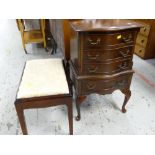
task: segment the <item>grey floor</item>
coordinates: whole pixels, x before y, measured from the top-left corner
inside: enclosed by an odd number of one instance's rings
[[[97,94],[93,94],[87,97],[87,98],[83,103],[81,107],[82,119],[78,122],[74,120],[74,134],[80,135],[83,134],[101,134],[108,135],[125,134],[129,135],[136,134],[155,134],[155,60],[149,60],[145,61],[134,55],[134,67],[135,73],[133,77],[131,87],[132,95],[128,103],[127,108],[127,113],[123,114],[120,110],[124,97],[122,93],[117,89],[113,94],[109,95],[102,96]],[[50,55],[50,53],[45,52],[45,50],[39,46],[35,45],[27,45],[27,50],[30,54],[25,54],[22,46],[20,34],[17,28],[15,20],[0,20],[0,134],[10,134],[14,135],[17,134],[21,134],[21,130],[19,124],[14,106],[14,103],[17,89],[22,72],[24,64],[26,60],[42,58],[58,57],[62,57],[61,52],[60,54],[59,49],[56,55]],[[41,135],[44,134],[50,135],[57,134],[68,135],[68,129],[67,110],[65,106],[59,106],[44,109],[26,110],[25,113],[28,130],[29,134]],[[74,118],[76,115],[76,110],[74,104]]]

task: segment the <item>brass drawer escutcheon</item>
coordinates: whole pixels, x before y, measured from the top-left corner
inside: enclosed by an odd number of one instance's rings
[[[96,84],[87,84],[87,88],[90,90],[94,90],[96,88]]]
[[[99,37],[96,42],[94,42],[90,39],[88,39],[89,44],[92,45],[100,45],[100,43],[101,39]]]
[[[98,68],[99,67],[90,68],[92,67],[88,68],[88,72],[91,73],[96,73],[96,72]]]
[[[96,60],[100,55],[99,54],[93,55],[92,55],[88,53],[87,55],[90,60]]]
[[[123,57],[127,57],[130,51],[130,50],[125,51],[127,52],[120,51],[120,53]]]
[[[119,68],[123,70],[127,68],[128,64],[127,66],[127,62],[123,62],[120,66],[119,64]]]

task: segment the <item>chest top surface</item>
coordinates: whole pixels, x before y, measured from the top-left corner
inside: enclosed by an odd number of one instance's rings
[[[116,31],[132,29],[137,28],[143,27],[143,25],[136,22],[130,20],[118,19],[85,19],[83,20],[75,21],[71,22],[71,25],[74,30],[79,32],[92,31]]]

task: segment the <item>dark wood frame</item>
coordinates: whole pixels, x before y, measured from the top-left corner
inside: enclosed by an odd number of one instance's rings
[[[130,22],[133,26],[127,24],[129,21],[127,20],[122,21],[120,20],[116,21],[112,19],[113,20],[106,20],[106,24],[104,25],[105,20],[98,19],[93,21],[89,20],[94,24],[87,24],[87,21],[83,20],[82,21],[70,22],[70,60],[71,78],[73,82],[75,97],[75,102],[77,111],[77,115],[76,119],[78,122],[81,118],[80,108],[81,104],[86,97],[88,95],[92,93],[97,93],[102,95],[107,94],[112,94],[115,90],[119,89],[125,96],[121,110],[124,114],[126,111],[126,105],[130,99],[131,93],[130,86],[133,73],[132,66],[133,62],[132,61],[135,43],[137,34],[143,25],[131,21]],[[100,89],[106,80],[115,78],[115,81],[119,80],[119,76],[121,75],[126,82],[119,86],[115,83],[110,83],[114,86],[111,89],[108,85],[106,89]],[[128,48],[130,52],[130,55],[126,54],[122,58],[115,55],[111,51],[116,49],[115,54],[119,48],[120,49]],[[110,68],[115,68],[115,64],[117,66],[118,61],[122,63],[121,68],[117,73],[116,71],[110,72]],[[94,82],[90,88],[91,91],[87,91],[86,87],[82,87],[88,83],[83,81],[88,81],[90,80]],[[118,42],[114,39],[116,34],[121,34],[121,38]],[[113,57],[106,57],[102,58],[102,53],[109,53],[109,56],[115,56]],[[128,68],[124,67],[122,70],[123,61],[127,64]],[[115,28],[113,29],[110,28],[112,23],[115,25]],[[89,55],[92,57],[88,61],[84,58],[90,58]],[[100,22],[100,29],[98,26],[98,22]],[[101,69],[101,64],[105,71]],[[101,61],[97,60],[100,58],[102,59]],[[98,80],[103,82],[96,82]],[[104,38],[102,43],[102,37]],[[92,52],[94,54],[88,54]],[[90,70],[88,69],[90,65]],[[96,86],[93,88],[94,84]],[[100,54],[97,54],[98,51]],[[98,71],[95,69],[98,68]],[[130,74],[130,76],[127,75]]]
[[[128,82],[128,87],[126,88],[121,89],[117,88],[117,85],[114,89],[107,92],[105,92],[99,95],[112,94],[115,90],[119,89],[125,96],[122,106],[122,110],[121,108],[122,113],[126,113],[127,109],[126,111],[126,106],[131,96],[131,92],[130,87],[131,81],[129,84]],[[86,99],[87,95],[82,95],[82,96],[78,94],[77,93],[75,84],[76,82],[74,81],[74,77],[72,80],[73,80],[72,83],[75,90],[74,93],[75,97],[75,101],[77,112],[76,120],[79,121],[80,121],[81,117],[81,113],[80,108],[82,102]],[[76,69],[72,67],[74,67],[74,66],[70,60],[70,68],[72,73],[72,75],[73,73],[77,80],[80,77],[77,77]],[[134,71],[132,70],[128,70],[130,71],[124,71],[128,74],[129,74],[133,75]],[[85,76],[88,78],[89,78],[89,76]],[[120,73],[116,74],[119,75],[120,75]],[[102,78],[103,78],[103,76],[99,77]]]
[[[73,120],[72,103],[72,90],[71,81],[69,75],[69,68],[68,70],[69,65],[67,64],[66,63],[66,68],[63,60],[63,64],[66,75],[67,80],[69,89],[69,94],[62,94],[58,95],[44,96],[40,97],[26,98],[18,99],[16,98],[15,102],[15,106],[19,120],[22,131],[24,135],[27,135],[28,133],[26,124],[24,114],[24,110],[26,109],[41,108],[45,108],[60,105],[66,105],[68,110],[69,129],[70,135],[74,134],[73,133]],[[24,69],[23,72],[24,74]],[[25,67],[24,68],[25,70]],[[23,74],[22,75],[23,77]],[[22,80],[22,77],[21,78]]]

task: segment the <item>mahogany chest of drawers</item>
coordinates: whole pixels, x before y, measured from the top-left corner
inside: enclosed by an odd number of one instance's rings
[[[75,89],[76,103],[77,110],[78,114],[76,118],[79,121],[81,117],[80,112],[80,105],[83,100],[88,95],[92,93],[105,94],[111,94],[114,90],[119,89],[125,94],[125,99],[122,108],[122,112],[126,112],[125,106],[131,95],[130,86],[133,73],[132,67],[133,63],[132,61],[135,43],[137,35],[141,25],[140,25],[135,22],[127,20],[82,20],[78,21],[71,22],[70,53],[71,57],[70,64],[70,72],[72,81]]]

